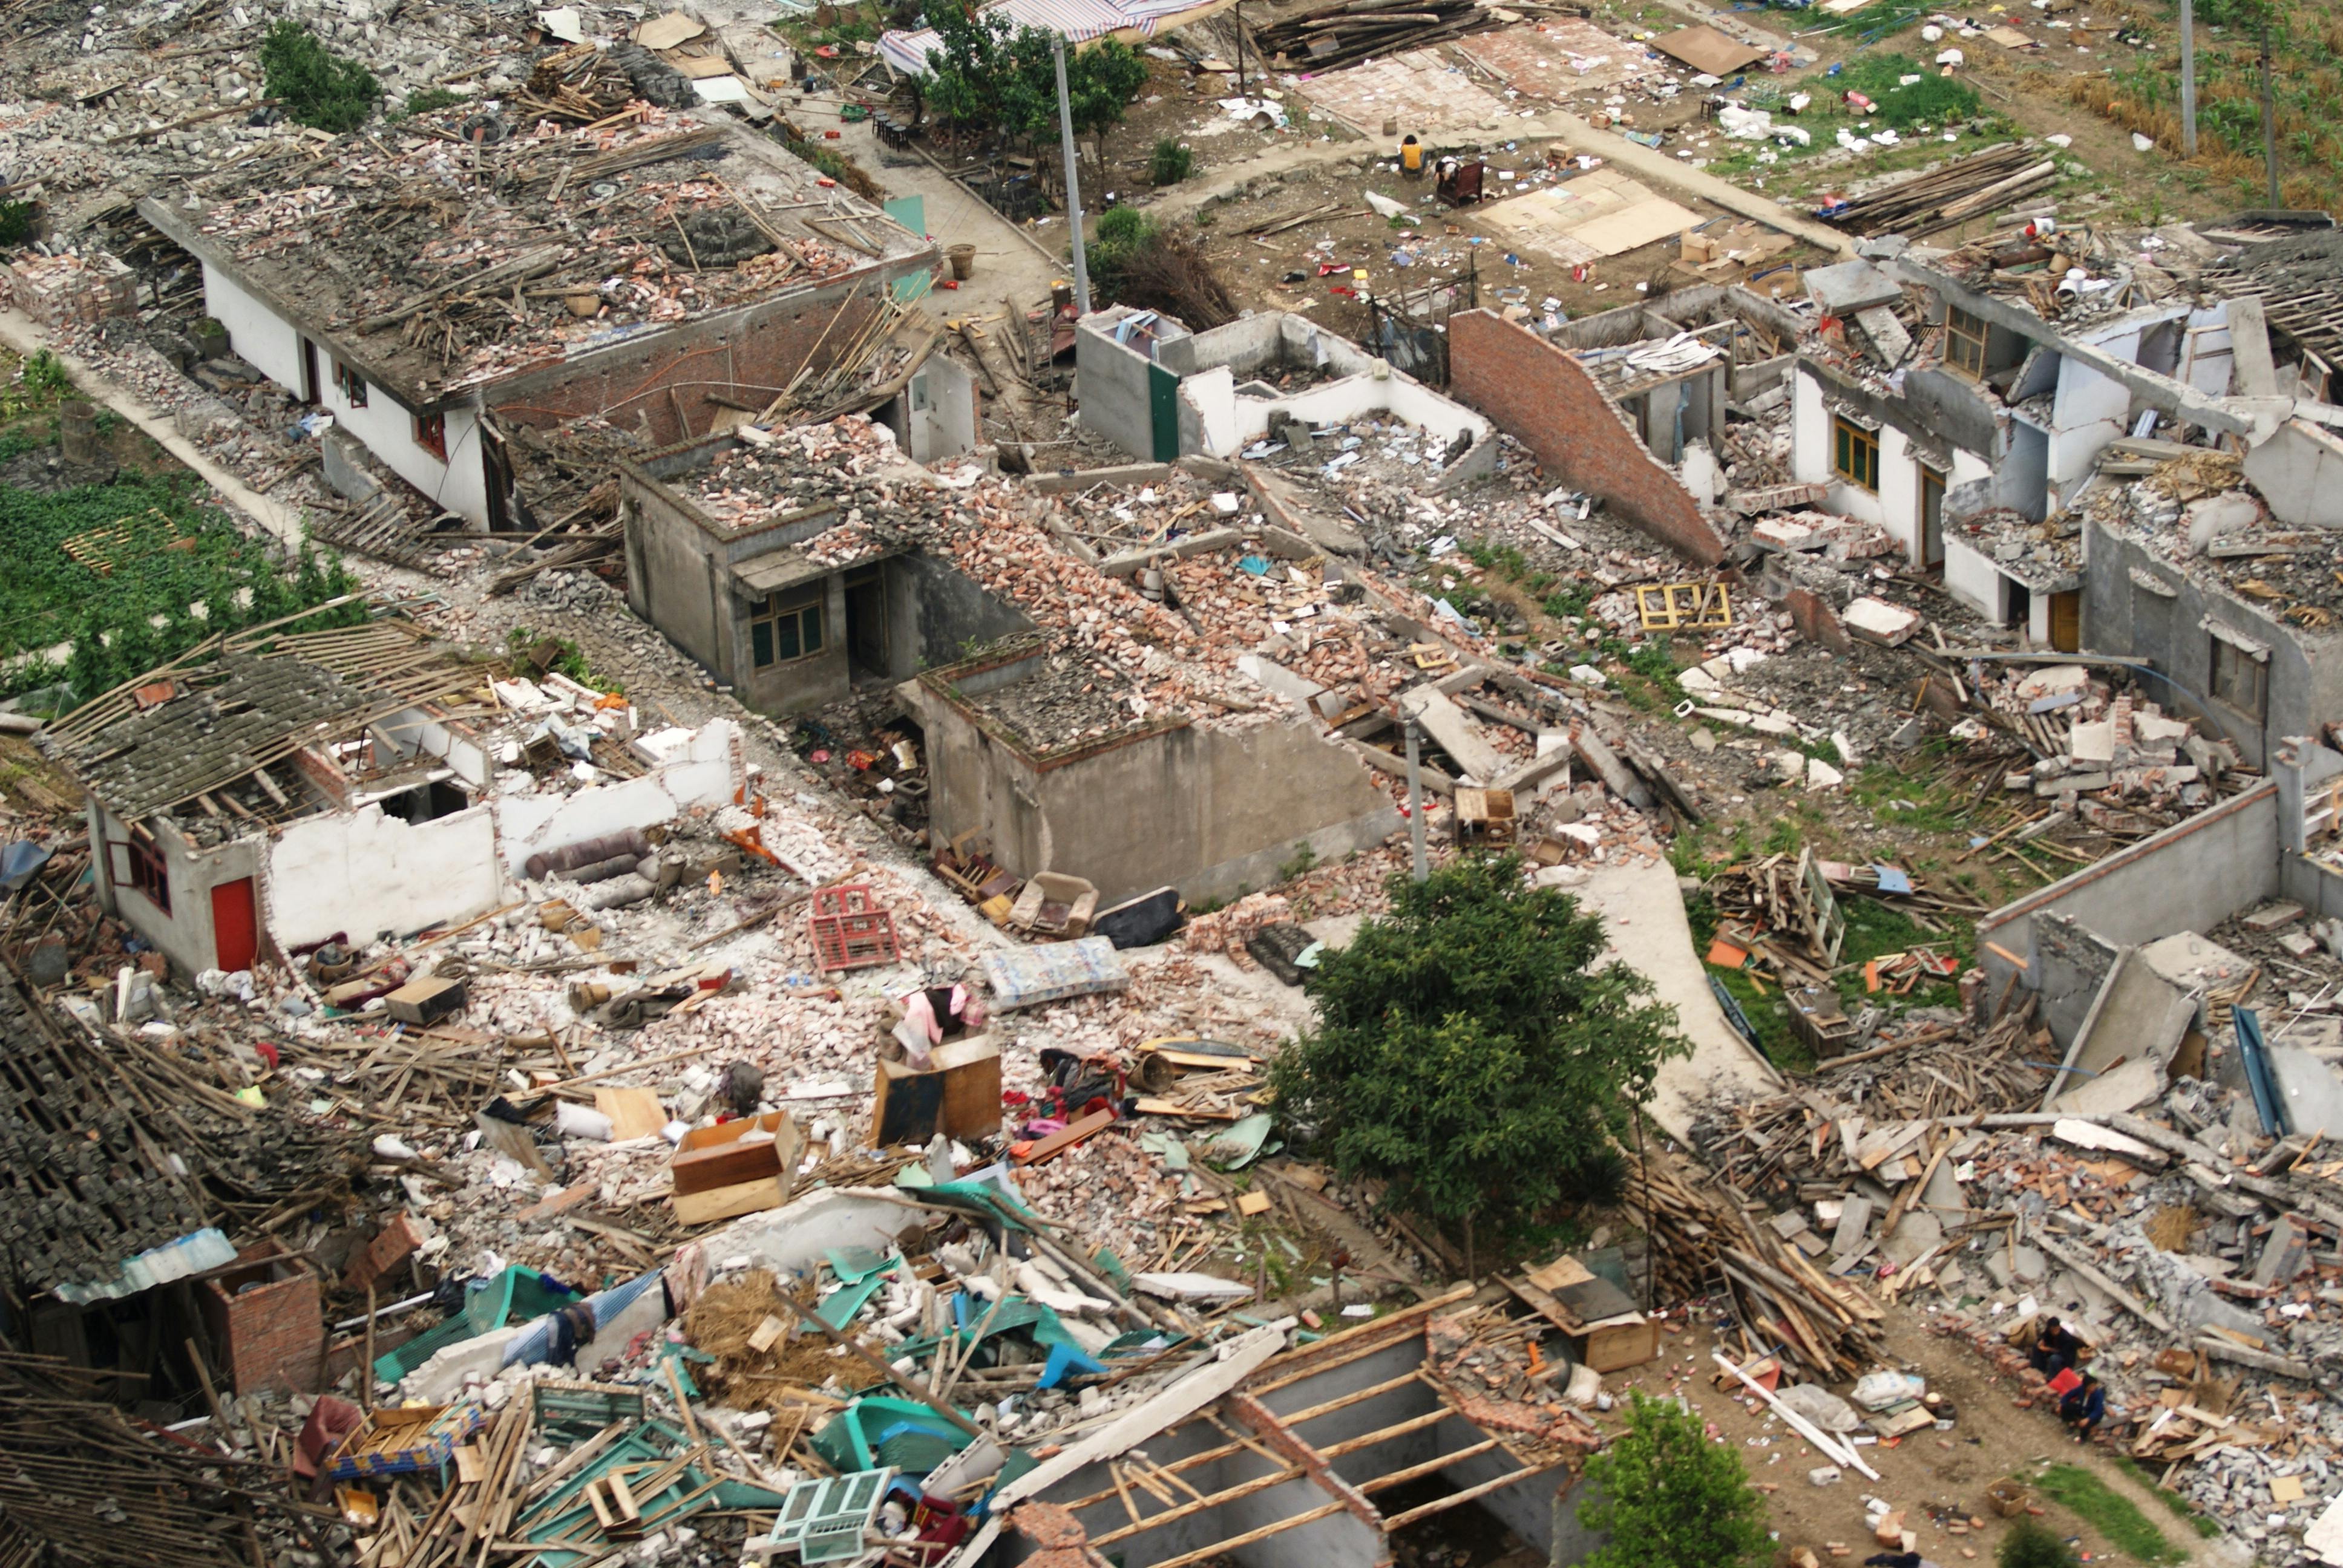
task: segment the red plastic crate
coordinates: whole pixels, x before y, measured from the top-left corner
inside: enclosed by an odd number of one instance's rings
[[[897,962],[901,955],[890,912],[876,902],[867,884],[849,884],[815,890],[809,927],[814,942],[816,966],[825,972]]]

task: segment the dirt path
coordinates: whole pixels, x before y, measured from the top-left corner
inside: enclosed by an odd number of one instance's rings
[[[1775,1417],[1752,1412],[1712,1386],[1711,1323],[1700,1320],[1663,1339],[1661,1362],[1604,1379],[1607,1390],[1684,1395],[1740,1452],[1754,1482],[1771,1488],[1772,1519],[1785,1547],[1808,1546],[1826,1562],[1857,1562],[1879,1550],[1864,1526],[1864,1498],[1873,1495],[1903,1511],[1923,1555],[1946,1567],[1989,1563],[2006,1526],[1986,1504],[1985,1489],[2006,1475],[2029,1479],[2046,1463],[2072,1463],[2086,1468],[2138,1507],[2193,1568],[2239,1568],[2251,1558],[2240,1543],[2202,1540],[2097,1444],[2077,1445],[2050,1411],[2016,1409],[2013,1386],[1997,1379],[1964,1342],[1929,1333],[1917,1312],[1895,1311],[1888,1321],[1885,1363],[1916,1370],[1954,1403],[1958,1416],[1950,1432],[1924,1429],[1891,1447],[1867,1446],[1856,1451],[1882,1477],[1875,1483],[1850,1470],[1834,1485],[1812,1485],[1807,1473],[1827,1462]],[[2044,1521],[2062,1537],[2077,1536],[2094,1562],[2133,1563],[2087,1523],[2054,1503],[2045,1504]],[[1832,1559],[1825,1549],[1832,1541],[1855,1549],[1847,1558]],[[1984,1527],[1956,1533],[1946,1526],[1982,1518]]]

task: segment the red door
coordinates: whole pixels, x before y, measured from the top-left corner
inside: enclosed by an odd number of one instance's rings
[[[257,953],[256,918],[252,878],[246,878],[215,886],[211,894],[217,968],[229,972],[251,969]]]

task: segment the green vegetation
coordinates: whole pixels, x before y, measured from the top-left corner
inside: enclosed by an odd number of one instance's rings
[[[2019,1516],[1996,1549],[1996,1568],[2079,1568],[2079,1561],[2074,1552],[2052,1531],[2032,1517]]]
[[[2168,1511],[2189,1526],[2200,1538],[2216,1538],[2222,1531],[2218,1523],[2195,1508],[2185,1497],[2169,1488],[2158,1484],[2153,1473],[2128,1455],[2120,1453],[2115,1456],[2117,1464],[2129,1476],[2154,1493]]]
[[[546,672],[557,672],[594,689],[614,694],[624,689],[616,681],[607,681],[595,674],[577,641],[540,633],[524,624],[508,630],[504,652],[513,676],[532,678]],[[535,650],[547,640],[555,643],[557,650],[550,662],[540,667],[535,660]]]
[[[452,107],[466,102],[461,95],[442,87],[417,89],[409,95],[406,102],[404,112],[410,116],[419,116]]]
[[[1279,866],[1279,881],[1290,881],[1307,873],[1318,864],[1318,856],[1312,845],[1306,839],[1295,841],[1293,856]]]
[[[1875,108],[1867,114],[1845,106],[1857,118],[1888,126],[1901,133],[1923,127],[1936,131],[1977,115],[1983,104],[1977,89],[1960,77],[1941,75],[1936,67],[1899,54],[1866,55],[1848,64],[1837,78],[1823,78],[1823,87],[1843,98],[1846,93],[1858,93],[1873,101]]]
[[[2328,208],[2343,203],[2343,18],[2328,0],[2201,0],[2195,15],[2198,28],[2198,167],[2263,206],[2268,197],[2262,123],[2260,48],[2266,23],[2272,54],[2271,84],[2282,206]],[[2182,145],[2177,26],[2167,21],[2159,46],[2104,75],[2075,77],[2067,86],[2070,97],[2126,129],[2152,136],[2162,156],[2176,156]]]
[[[942,44],[924,94],[928,107],[946,123],[965,128],[992,130],[1028,146],[1056,139],[1059,126],[1057,88],[1051,35],[1034,26],[1015,26],[1003,13],[946,5],[930,8],[930,19]],[[1129,46],[1111,38],[1066,53],[1067,99],[1075,135],[1090,136],[1103,165],[1105,133],[1122,122],[1126,107],[1148,80],[1146,61]]]
[[[347,57],[333,55],[307,29],[291,20],[279,20],[271,26],[259,47],[266,95],[278,100],[288,116],[297,123],[338,134],[355,131],[372,116],[382,95],[378,82],[364,65]]]
[[[1476,1233],[1485,1225],[1507,1241],[1560,1204],[1615,1199],[1626,1172],[1617,1151],[1664,1057],[1685,1051],[1671,1009],[1650,1001],[1650,982],[1623,964],[1604,962],[1604,925],[1559,890],[1524,887],[1518,857],[1469,855],[1434,871],[1424,883],[1393,878],[1388,914],[1364,924],[1349,948],[1324,955],[1311,988],[1322,1021],[1278,1057],[1272,1072],[1282,1116],[1312,1133],[1322,1158],[1342,1172],[1388,1181],[1391,1202],[1462,1230],[1469,1263],[1477,1260]]]
[[[1585,1462],[1589,1496],[1577,1509],[1580,1524],[1611,1539],[1584,1561],[1584,1568],[1755,1568],[1772,1560],[1765,1500],[1750,1483],[1737,1450],[1708,1441],[1702,1418],[1671,1400],[1652,1398],[1633,1393],[1627,1430]]]
[[[2035,1481],[2040,1491],[2091,1525],[2115,1547],[2140,1563],[2154,1565],[2186,1563],[2188,1553],[2174,1546],[2134,1503],[2112,1490],[2098,1475],[2080,1466],[2064,1463],[2047,1468]]]
[[[0,246],[13,246],[24,244],[31,237],[33,222],[36,208],[35,204],[30,201],[0,201]]]
[[[1188,178],[1192,172],[1194,160],[1192,150],[1171,136],[1158,139],[1151,151],[1150,161],[1150,178],[1152,185],[1160,187],[1177,184]]]

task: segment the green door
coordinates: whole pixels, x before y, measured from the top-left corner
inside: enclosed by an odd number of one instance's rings
[[[1178,389],[1180,378],[1161,366],[1151,362],[1148,367],[1152,454],[1153,461],[1172,462],[1181,456],[1180,442]]]

